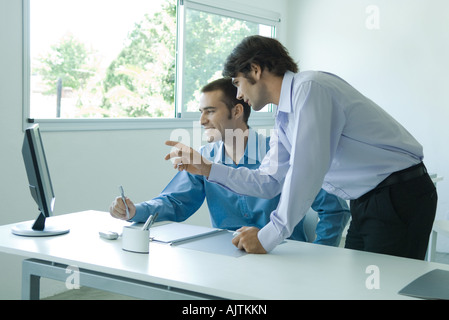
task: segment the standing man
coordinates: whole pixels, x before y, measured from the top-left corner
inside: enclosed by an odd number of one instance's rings
[[[241,234],[232,241],[237,246],[253,253],[265,253],[271,251],[291,233],[294,227],[303,217],[321,187],[331,193],[351,201],[352,220],[346,239],[347,248],[419,259],[424,259],[437,205],[437,193],[423,163],[423,148],[409,132],[382,109],[336,75],[322,72],[298,72],[298,67],[284,46],[276,40],[259,36],[252,36],[245,39],[235,48],[226,61],[223,75],[231,78],[238,91],[237,98],[245,100],[256,112],[271,102],[277,106],[275,127],[278,132],[278,138],[270,142],[271,149],[257,171],[241,168],[237,170],[208,162],[204,159],[199,163],[191,162],[193,150],[175,142],[165,144],[178,147],[165,158],[177,158],[175,164],[182,163],[178,169],[204,175],[211,181],[238,192],[255,195],[265,191],[276,192],[278,188],[282,188],[281,201],[271,215],[270,222],[260,230],[250,227],[241,229]],[[282,186],[277,181],[278,170],[272,168],[283,164],[274,160],[276,154],[279,159],[289,158],[290,166]]]
[[[244,226],[249,226],[261,228],[269,222],[270,214],[277,207],[279,200],[279,194],[263,198],[239,195],[217,184],[209,182],[203,176],[195,175],[185,172],[179,172],[166,187],[159,196],[149,201],[134,205],[128,198],[127,203],[130,210],[131,221],[144,222],[151,215],[159,212],[158,221],[184,221],[197,211],[201,207],[206,197],[210,214],[212,225],[217,228],[232,230],[236,230]],[[269,148],[269,139],[249,128],[248,121],[251,111],[251,107],[242,101],[236,100],[237,90],[229,79],[219,79],[203,87],[200,100],[201,122],[210,143],[201,148],[200,154],[210,161],[234,168],[240,168],[257,169]],[[349,209],[343,200],[321,189],[311,206],[317,212],[320,219],[316,229],[317,236],[315,243],[327,245],[338,246],[342,232],[350,216]],[[117,198],[110,207],[111,216],[121,219],[126,219],[126,210],[121,198]],[[294,240],[307,241],[302,220],[294,229],[290,238]]]

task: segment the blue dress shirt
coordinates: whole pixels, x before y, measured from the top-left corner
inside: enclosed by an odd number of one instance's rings
[[[250,170],[243,168],[236,170],[217,164],[213,165],[208,179],[238,193],[256,196],[266,195],[269,197],[282,191],[279,207],[271,214],[270,221],[258,234],[258,238],[265,250],[270,251],[290,235],[296,225],[304,216],[321,188],[344,199],[356,199],[374,188],[390,174],[417,164],[423,160],[422,146],[396,121],[375,103],[365,97],[342,79],[329,73],[310,71],[296,74],[287,71],[284,77],[276,116],[275,135],[271,137],[270,150],[258,170]]]
[[[200,208],[206,198],[213,227],[231,230],[236,230],[243,226],[253,226],[262,229],[270,220],[270,215],[278,206],[280,195],[274,195],[267,199],[237,194],[215,183],[209,182],[205,177],[190,174],[184,171],[176,174],[159,196],[149,201],[136,204],[136,215],[132,220],[136,222],[143,222],[152,214],[159,213],[158,222],[166,220],[180,222],[186,220]],[[350,216],[349,210],[345,202],[337,197],[321,190],[311,206],[317,212],[320,219],[317,226],[315,243],[335,246],[339,244],[342,232]],[[210,143],[200,149],[201,155],[214,163],[219,163],[232,168],[247,168],[251,170],[257,169],[260,165],[270,147],[269,138],[250,129],[245,154],[237,166],[226,154],[223,142]],[[295,227],[289,239],[303,241],[308,241],[304,228],[302,220]]]

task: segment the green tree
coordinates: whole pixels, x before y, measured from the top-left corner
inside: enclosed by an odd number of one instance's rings
[[[186,17],[186,26],[184,80],[184,99],[187,106],[187,111],[197,111],[197,103],[196,99],[200,88],[215,78],[221,77],[221,72],[226,58],[237,44],[245,37],[259,32],[257,24],[195,10],[188,10]]]
[[[106,70],[101,67],[101,61],[88,51],[85,45],[71,34],[64,36],[57,44],[53,45],[47,54],[39,59],[40,65],[32,71],[39,74],[48,88],[45,94],[57,94],[58,79],[62,79],[62,86],[72,88],[75,97],[67,97],[66,105],[72,106],[70,115],[76,117],[173,117],[175,113],[176,45],[177,28],[176,24],[177,0],[166,0],[160,11],[143,17],[128,34],[122,49]],[[200,88],[212,80],[220,77],[224,61],[233,48],[246,36],[260,33],[258,24],[187,8],[184,34],[183,69],[183,78],[182,85],[184,106],[178,106],[182,110],[197,111],[198,107],[197,99]]]
[[[164,116],[169,117],[174,115],[175,71],[176,11],[176,1],[169,0],[160,11],[151,16],[147,15],[141,22],[135,24],[134,28],[129,34],[124,47],[117,58],[112,62],[107,71],[104,86],[105,96],[103,107],[112,110],[123,109],[126,116],[135,117],[140,116],[157,117]]]
[[[161,10],[152,16],[146,15],[142,22],[136,23],[133,30],[129,34],[124,47],[117,58],[109,66],[104,83],[105,97],[103,107],[110,110],[112,114],[118,114],[120,109],[128,116],[132,117],[137,116],[166,116],[170,117],[174,115],[176,67],[175,63],[176,23],[176,1],[168,0]],[[184,53],[184,77],[183,82],[184,104],[191,105],[188,111],[197,111],[196,97],[200,88],[211,80],[220,76],[225,59],[232,49],[246,36],[259,33],[258,24],[243,21],[189,9],[186,16],[185,44]]]
[[[47,94],[56,94],[58,79],[61,79],[63,87],[69,87],[75,90],[83,88],[89,78],[94,74],[94,69],[87,66],[89,53],[84,44],[77,39],[71,34],[66,34],[59,42],[51,47],[49,53],[39,59],[42,66],[36,70],[42,77],[48,88]]]

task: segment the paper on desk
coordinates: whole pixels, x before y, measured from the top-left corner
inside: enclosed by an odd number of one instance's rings
[[[199,226],[197,226],[179,223],[174,222],[151,228],[150,233],[150,238],[154,241],[171,244],[176,244],[187,241],[214,234],[220,232],[227,231],[225,230],[217,229]]]
[[[247,254],[244,250],[240,250],[232,244],[233,232],[226,231],[214,234],[208,237],[201,238],[196,241],[184,242],[178,245],[179,247],[199,251],[211,253],[228,256],[238,258],[243,256]]]

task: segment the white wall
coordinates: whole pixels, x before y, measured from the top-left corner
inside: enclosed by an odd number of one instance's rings
[[[171,130],[141,130],[135,131],[74,132],[42,132],[56,197],[56,214],[61,214],[91,209],[107,211],[111,202],[118,193],[118,185],[122,184],[128,196],[136,202],[147,200],[158,194],[175,173],[169,162],[162,160],[169,149],[162,143],[170,137]],[[29,192],[21,152],[21,146],[23,137],[22,122],[22,1],[0,0],[0,163],[0,200],[1,206],[0,225],[33,219],[38,213]],[[0,299],[20,299],[21,272],[21,258],[0,253]],[[269,0],[246,0],[245,4],[268,9],[286,15],[286,0],[273,2]],[[207,209],[204,205],[200,212],[191,218],[191,223],[209,225],[209,220]]]
[[[449,148],[447,142],[449,135],[449,58],[449,1],[442,0],[289,0],[289,30],[287,42],[292,55],[299,61],[301,70],[324,70],[338,74],[385,109],[406,127],[424,145],[425,163],[429,170],[446,178],[438,184],[439,199],[437,219],[449,219]],[[366,11],[369,6],[375,6],[379,14],[379,29],[373,29],[372,11]],[[438,244],[437,251],[449,251],[449,242],[442,239]]]

